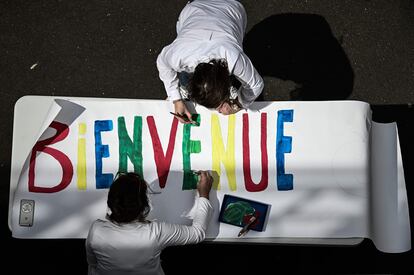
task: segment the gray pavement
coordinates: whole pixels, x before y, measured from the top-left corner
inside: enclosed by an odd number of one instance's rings
[[[56,272],[70,261],[69,272],[80,274],[85,270],[83,244],[80,240],[64,241],[32,241],[12,240],[6,227],[14,103],[23,95],[49,95],[118,98],[143,98],[164,99],[166,96],[156,68],[155,61],[161,49],[175,38],[175,22],[186,0],[168,1],[157,0],[123,1],[73,1],[60,0],[56,1],[0,1],[0,90],[1,102],[0,171],[4,179],[0,186],[1,210],[1,245],[8,255],[6,263],[13,258],[19,258],[23,249],[32,246],[29,253],[40,253],[25,265],[21,265],[15,270],[40,271],[47,274]],[[351,0],[316,1],[261,0],[257,1],[243,1],[248,15],[247,37],[260,26],[261,21],[271,17],[282,24],[265,28],[275,49],[274,67],[278,69],[278,59],[290,68],[289,72],[266,70],[266,64],[260,64],[261,55],[256,56],[265,80],[264,100],[290,100],[290,91],[303,86],[325,89],[327,93],[342,90],[346,92],[338,99],[351,99],[364,101],[380,107],[384,105],[399,106],[410,108],[414,100],[414,1],[406,0],[387,1]],[[263,251],[266,264],[255,267],[246,263],[245,272],[271,270],[285,274],[299,274],[310,272],[344,274],[402,274],[404,269],[413,272],[412,253],[393,255],[377,252],[369,241],[365,242],[358,249],[333,247],[325,248],[286,246],[255,246],[251,250],[258,254]],[[207,265],[202,260],[199,266],[206,274],[218,272],[227,255],[228,259],[236,260],[241,247],[201,245],[196,247],[172,248],[166,251],[163,256],[166,267],[174,273],[181,269],[180,259],[197,262],[199,253],[215,259]],[[252,56],[259,51],[261,45],[250,38],[249,47]],[[312,32],[325,27],[322,40],[314,41]],[[302,18],[301,24],[289,24],[297,18]],[[301,66],[295,66],[298,54],[304,57],[298,61]],[[51,261],[43,263],[42,254]],[[290,51],[292,44],[296,52]]]

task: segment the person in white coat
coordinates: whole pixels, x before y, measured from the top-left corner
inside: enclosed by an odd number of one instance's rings
[[[163,82],[168,96],[168,100],[173,102],[176,114],[185,115],[188,119],[179,118],[182,123],[191,123],[191,114],[185,104],[184,100],[190,100],[197,104],[214,109],[225,115],[232,114],[243,108],[247,108],[262,92],[264,85],[263,80],[254,67],[251,61],[243,51],[242,45],[247,22],[245,9],[240,2],[233,0],[195,0],[188,3],[181,12],[176,26],[177,32],[177,37],[171,44],[163,48],[157,59],[157,66],[160,78]]]
[[[93,275],[97,274],[101,275],[164,274],[161,264],[160,255],[163,249],[168,246],[192,244],[198,243],[204,240],[206,230],[212,214],[212,207],[209,200],[209,194],[213,180],[208,172],[200,171],[198,186],[199,198],[192,226],[146,220],[150,210],[149,200],[147,195],[148,185],[140,176],[134,173],[123,173],[116,177],[109,190],[107,203],[110,211],[105,220],[98,219],[91,225],[85,246],[88,265],[88,274]]]

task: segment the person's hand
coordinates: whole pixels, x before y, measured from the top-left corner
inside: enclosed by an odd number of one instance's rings
[[[213,179],[213,177],[206,171],[199,171],[199,181],[197,187],[200,197],[204,197],[208,199],[209,199],[209,193],[212,187]]]
[[[182,123],[186,124],[191,123],[192,119],[191,118],[191,114],[188,110],[183,100],[176,100],[172,103],[174,104],[175,112],[177,114],[182,115],[188,117],[188,121],[187,121],[182,118],[177,117],[178,120]]]
[[[235,104],[231,105],[230,103],[226,102],[225,102],[221,104],[216,110],[220,113],[224,115],[227,115],[234,114],[241,110],[241,108],[237,105]]]

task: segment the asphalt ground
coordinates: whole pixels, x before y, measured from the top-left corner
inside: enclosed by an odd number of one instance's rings
[[[60,1],[0,1],[0,94],[1,98],[0,171],[3,180],[0,185],[1,227],[2,267],[12,268],[14,274],[33,272],[44,274],[62,273],[86,274],[86,264],[82,240],[13,240],[7,226],[7,219],[14,103],[23,95],[32,95],[164,99],[166,95],[155,64],[156,59],[161,49],[175,38],[175,22],[186,1],[143,0],[139,1]],[[266,81],[262,99],[271,101],[300,99],[309,100],[344,99],[360,100],[371,103],[375,118],[380,121],[398,121],[409,199],[413,199],[412,192],[414,181],[410,171],[413,162],[412,127],[414,92],[414,1],[407,0],[393,1],[380,0],[376,1],[349,0],[317,1],[262,0],[258,1],[242,1],[247,11],[248,21],[245,49]],[[166,274],[220,274],[226,272],[244,274],[310,274],[414,274],[413,253],[388,254],[377,251],[370,240],[365,240],[356,247],[330,247],[270,245],[251,246],[202,244],[194,246],[169,248],[161,255]]]

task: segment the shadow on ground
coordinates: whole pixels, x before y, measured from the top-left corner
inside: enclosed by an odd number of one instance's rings
[[[296,88],[290,92],[290,100],[338,100],[348,98],[352,92],[354,80],[354,72],[348,59],[338,40],[333,36],[329,24],[322,16],[313,14],[299,14],[289,13],[272,15],[254,26],[246,35],[244,42],[244,50],[251,60],[258,71],[263,76],[275,77],[284,80],[290,80],[298,84]]]

